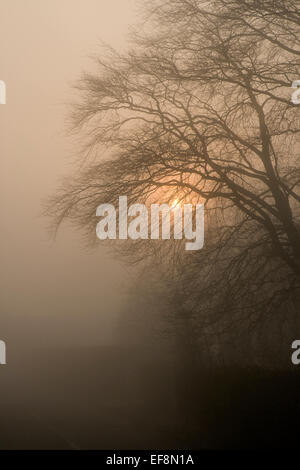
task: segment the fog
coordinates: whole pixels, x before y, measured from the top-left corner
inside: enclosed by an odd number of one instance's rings
[[[206,13],[192,9],[197,2],[121,0],[0,0],[0,79],[6,83],[6,104],[0,106],[0,211],[1,215],[0,276],[0,339],[6,343],[6,364],[0,366],[0,449],[165,449],[258,448],[298,445],[295,424],[299,415],[299,371],[291,365],[291,344],[299,328],[299,234],[291,219],[284,238],[280,223],[270,227],[278,230],[289,264],[280,257],[260,225],[249,225],[251,231],[243,233],[243,218],[234,237],[227,229],[222,204],[220,222],[217,214],[209,217],[204,249],[189,257],[176,243],[138,244],[122,251],[133,264],[128,266],[99,239],[95,248],[87,248],[82,232],[65,222],[53,240],[49,231],[50,218],[44,215],[46,201],[56,193],[64,177],[72,179],[77,170],[75,201],[77,220],[88,220],[76,197],[83,177],[78,168],[82,137],[69,132],[69,116],[77,96],[74,86],[84,71],[95,71],[94,56],[101,56],[104,43],[119,51],[128,49],[131,28],[140,23],[142,5],[159,6],[152,11],[154,23],[143,24],[148,34],[154,24],[154,37],[139,44],[144,56],[134,52],[125,59],[126,73],[119,74],[119,61],[111,62],[111,74],[99,82],[96,76],[86,83],[89,96],[85,111],[104,116],[108,108],[111,114],[104,124],[114,130],[108,139],[111,145],[119,141],[118,131],[130,115],[133,123],[119,140],[126,151],[109,163],[104,185],[88,185],[90,202],[97,202],[99,196],[108,201],[126,193],[133,199],[149,195],[157,182],[164,197],[177,202],[182,188],[214,202],[218,190],[237,214],[244,193],[231,193],[229,161],[241,162],[235,153],[245,141],[247,153],[262,157],[260,127],[254,125],[255,108],[243,114],[244,103],[257,94],[258,83],[277,83],[277,67],[267,64],[268,76],[260,75],[263,54],[256,53],[263,42],[270,62],[285,56],[274,51],[289,31],[284,21],[281,34],[280,5],[275,0],[274,12],[258,18],[268,24],[249,35],[245,24],[239,25],[239,4],[253,15],[249,2],[220,2],[220,10],[229,8],[230,14],[213,15],[221,30],[207,27]],[[279,208],[284,211],[291,193],[281,194],[289,184],[276,182],[260,164],[252,166],[248,184],[253,201],[259,200],[258,187],[250,180],[258,175],[269,184],[262,207],[270,206],[270,221],[277,212],[276,198],[267,192],[275,185],[286,203]],[[201,105],[214,127],[208,131],[220,138],[221,160],[214,147],[211,166],[210,154],[197,149],[197,125],[200,129]],[[223,65],[236,78],[235,64],[245,48],[255,66],[249,74],[246,63],[238,79],[228,80],[229,94],[223,86]],[[241,111],[233,119],[234,134],[211,112],[222,103],[229,116],[239,103]],[[187,103],[192,104],[194,116],[184,121],[184,140],[172,137]],[[116,97],[117,107],[126,108],[123,118],[105,100],[117,82],[122,93]],[[222,34],[241,28],[228,42],[228,57],[211,54],[211,48],[223,51]],[[168,104],[179,90],[183,100],[168,125]],[[296,42],[298,35],[292,6],[290,27]],[[277,148],[279,161],[285,163],[287,144]],[[283,99],[274,97],[274,111],[281,113]],[[279,127],[273,135],[281,137],[281,114],[274,114]],[[156,104],[149,109],[143,105],[149,94]],[[152,159],[152,143],[163,153]],[[104,97],[104,106],[93,106],[101,93]],[[99,167],[89,177],[101,182]],[[248,127],[250,134],[240,139],[238,133]],[[108,142],[104,131],[97,149]],[[276,40],[268,39],[274,24]],[[200,2],[204,9],[212,7],[210,2]],[[216,79],[210,78],[208,71],[215,70]],[[165,143],[170,169],[165,163]],[[188,179],[192,167],[197,177]],[[149,263],[137,263],[147,255]],[[295,171],[287,166],[286,176]],[[174,185],[174,197],[167,193]],[[131,96],[138,93],[138,104]],[[253,72],[255,87],[250,86]],[[294,70],[293,56],[289,66]],[[297,251],[297,264],[292,258]],[[144,177],[147,168],[150,179]]]
[[[122,265],[114,260],[100,244],[96,251],[85,250],[80,235],[67,227],[60,231],[55,242],[51,240],[47,231],[48,221],[41,216],[43,201],[56,190],[63,175],[71,174],[77,150],[77,142],[67,134],[66,118],[69,112],[69,104],[74,98],[73,86],[83,70],[91,70],[94,64],[90,56],[100,51],[101,41],[116,48],[124,47],[129,28],[136,18],[136,6],[134,0],[68,0],[40,1],[0,0],[0,48],[1,78],[7,84],[7,105],[0,108],[1,170],[0,201],[1,225],[1,338],[6,340],[9,354],[24,346],[66,346],[98,344],[102,342],[113,342],[127,274]]]

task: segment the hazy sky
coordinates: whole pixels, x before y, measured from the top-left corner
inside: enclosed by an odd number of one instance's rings
[[[126,271],[101,248],[91,253],[84,251],[79,235],[70,230],[63,230],[54,244],[49,240],[46,230],[47,221],[39,216],[43,199],[54,192],[63,174],[72,174],[74,144],[65,132],[65,122],[68,109],[65,104],[72,96],[71,84],[79,78],[82,71],[92,69],[90,56],[99,51],[101,40],[117,48],[124,47],[129,28],[137,19],[137,2],[133,0],[0,0],[0,79],[5,81],[7,86],[7,104],[0,107],[1,184],[0,189],[1,235],[1,293],[0,338],[15,344],[20,341],[46,345],[51,341],[67,345],[77,343],[93,343],[113,340],[115,322],[122,299],[114,294],[122,287]]]

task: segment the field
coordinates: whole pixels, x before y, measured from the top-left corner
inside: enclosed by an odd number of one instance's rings
[[[0,449],[218,449],[295,447],[299,438],[297,427],[300,416],[300,375],[296,369],[289,372],[275,372],[252,369],[191,370],[177,366],[169,360],[151,361],[151,353],[140,355],[133,349],[105,347],[94,349],[47,351],[37,357],[33,352],[23,356],[22,362],[15,363],[12,357],[7,366],[1,367],[0,440]]]

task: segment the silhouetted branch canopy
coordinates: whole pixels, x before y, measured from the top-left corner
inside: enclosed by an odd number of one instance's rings
[[[300,108],[291,102],[291,83],[300,77],[300,2],[296,0],[217,0],[208,2],[200,0],[157,0],[146,3],[145,21],[132,37],[132,49],[123,55],[109,49],[98,60],[98,73],[84,75],[78,85],[80,97],[73,114],[75,128],[80,131],[85,143],[82,155],[88,154],[87,162],[80,173],[65,184],[49,206],[57,226],[67,218],[93,238],[95,234],[97,205],[106,202],[117,204],[119,195],[128,195],[129,203],[154,201],[167,202],[177,197],[182,201],[205,202],[207,229],[205,247],[200,253],[183,254],[180,244],[162,244],[162,250],[153,249],[151,241],[135,241],[133,250],[122,245],[123,252],[139,260],[150,253],[151,257],[162,256],[169,250],[173,255],[164,258],[166,265],[177,263],[176,274],[178,283],[197,295],[190,294],[189,308],[206,304],[230,290],[235,303],[230,310],[245,308],[247,298],[249,314],[270,310],[293,292],[299,290],[300,272],[300,165],[299,154]]]

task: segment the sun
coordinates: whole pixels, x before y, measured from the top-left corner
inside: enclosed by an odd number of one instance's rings
[[[174,209],[179,203],[179,199],[178,198],[174,199],[171,203],[171,208]]]

